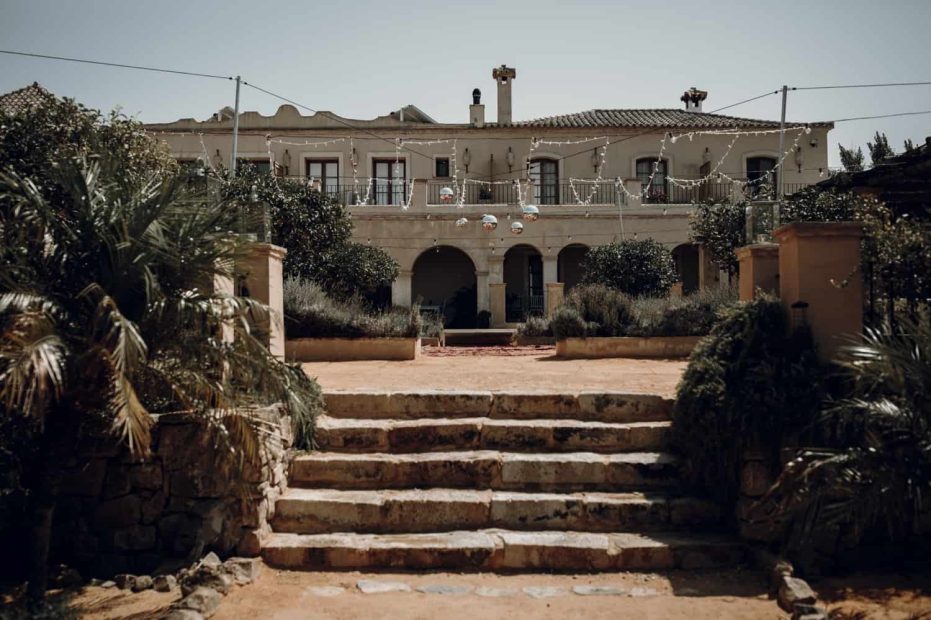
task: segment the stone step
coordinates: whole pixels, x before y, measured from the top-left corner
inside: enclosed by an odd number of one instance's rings
[[[573,419],[606,422],[640,422],[669,420],[674,401],[657,395],[585,391],[576,393],[530,392],[452,391],[428,390],[413,392],[396,392],[352,390],[325,392],[325,396],[328,414],[333,417],[410,419],[415,418],[470,418],[487,417],[499,419]]]
[[[497,449],[513,451],[570,451],[621,452],[658,450],[664,448],[671,422],[608,423],[558,419],[528,420],[512,420],[485,418],[385,419],[336,418],[321,415],[316,422],[315,438],[321,450],[347,452],[401,452]]]
[[[410,533],[492,528],[520,530],[570,530],[592,532],[611,532],[620,529],[642,531],[663,530],[712,525],[720,520],[720,511],[708,502],[693,497],[674,497],[662,494],[622,493],[580,493],[564,494],[450,489],[370,490],[352,491],[290,488],[277,500],[273,525],[275,531],[308,534],[336,532],[383,533]]]
[[[292,461],[289,479],[291,486],[348,489],[374,489],[438,487],[530,491],[580,491],[589,490],[622,491],[672,487],[676,482],[676,459],[667,453],[641,452],[604,455],[590,452],[550,453],[521,453],[493,451],[489,450],[400,454],[377,453],[361,454],[322,452],[298,456]]]
[[[344,570],[398,569],[591,571],[688,569],[732,566],[743,561],[744,548],[732,539],[715,536],[661,533],[520,532],[505,530],[477,530],[426,534],[360,534],[356,533],[307,535],[290,533],[273,533],[265,537],[262,552],[265,561],[278,568]]]

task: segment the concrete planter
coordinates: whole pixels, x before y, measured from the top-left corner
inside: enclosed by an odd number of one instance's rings
[[[285,354],[288,361],[308,362],[315,361],[391,360],[413,360],[419,358],[421,351],[421,338],[301,338],[288,340],[285,344]]]
[[[556,342],[556,356],[565,358],[687,358],[702,336],[684,336],[680,337],[612,337],[568,338]]]

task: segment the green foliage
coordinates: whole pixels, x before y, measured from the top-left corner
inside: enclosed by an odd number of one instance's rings
[[[746,202],[735,203],[727,199],[718,203],[709,202],[697,205],[690,219],[690,236],[692,241],[703,246],[709,253],[712,261],[730,275],[736,274],[738,270],[738,262],[735,253],[736,249],[746,244]]]
[[[928,309],[928,301],[931,297],[931,229],[923,222],[904,214],[897,213],[887,205],[870,198],[861,198],[857,205],[857,219],[863,224],[864,232],[861,249],[864,275],[872,278],[877,305],[888,316],[893,313],[897,299],[902,299],[909,317],[916,319],[920,308]]]
[[[631,305],[630,298],[619,290],[598,284],[575,286],[566,299],[566,304],[576,307],[586,322],[589,336],[596,336],[607,337],[624,335],[632,320]]]
[[[797,221],[814,222],[838,222],[855,220],[858,211],[865,200],[852,193],[842,192],[831,190],[826,191],[814,186],[810,186],[795,193],[780,203],[780,218],[783,224]]]
[[[379,247],[355,243],[346,243],[336,249],[326,257],[322,271],[316,280],[324,289],[336,297],[346,299],[358,295],[367,297],[372,295],[381,287],[391,284],[398,275],[398,263]]]
[[[320,285],[310,281],[291,278],[284,281],[284,305],[286,334],[290,338],[352,338],[375,337],[416,337],[420,335],[421,321],[418,308],[397,308],[384,312],[374,312],[359,298],[335,299],[327,295]]]
[[[576,307],[569,305],[562,305],[555,310],[549,324],[550,328],[557,340],[564,340],[568,338],[573,338],[586,337],[587,333],[587,324],[580,312]]]
[[[658,296],[666,295],[671,287],[677,280],[675,264],[670,251],[653,239],[626,240],[590,249],[585,255],[581,264],[582,274],[582,282],[588,284],[599,284],[616,289],[631,296],[649,295]]]
[[[875,166],[896,155],[889,144],[885,133],[881,133],[876,130],[874,137],[874,141],[867,143],[871,158],[871,163]]]
[[[694,350],[678,387],[673,419],[673,445],[684,458],[683,474],[687,482],[705,491],[729,509],[734,505],[739,489],[739,466],[745,450],[765,447],[775,463],[786,436],[799,431],[814,419],[820,399],[818,378],[820,370],[808,330],[796,330],[790,337],[785,313],[777,300],[763,298],[723,308],[720,320]]]
[[[931,511],[931,409],[928,405],[928,396],[931,392],[931,324],[924,320],[917,322],[903,321],[898,332],[868,329],[862,340],[843,349],[839,361],[848,389],[844,396],[829,403],[819,421],[821,444],[800,450],[782,473],[769,497],[779,500],[777,515],[787,522],[787,541],[792,548],[807,546],[813,538],[839,537],[847,547],[856,545],[868,534],[881,532],[886,540],[903,541],[917,536]]]
[[[381,286],[390,285],[397,274],[398,264],[382,249],[350,242],[352,227],[345,207],[326,194],[297,181],[277,178],[250,166],[243,166],[238,176],[225,184],[224,195],[240,204],[251,203],[254,199],[267,205],[271,222],[272,242],[287,249],[284,265],[285,277],[311,280],[320,284],[329,295],[341,298],[370,295]]]
[[[704,336],[710,332],[717,319],[719,311],[726,306],[735,303],[737,299],[736,289],[723,287],[703,289],[687,296],[659,298],[640,297],[632,301],[632,309],[633,320],[627,331],[627,335],[647,337],[658,336]]]
[[[43,427],[37,461],[43,464],[32,482],[38,487],[31,523],[50,523],[55,499],[54,473],[60,464],[76,458],[72,442],[86,423],[102,420],[137,456],[148,453],[153,413],[183,410],[203,421],[206,430],[242,464],[260,458],[260,438],[268,424],[252,412],[255,407],[283,401],[296,423],[299,440],[323,405],[316,383],[274,358],[262,341],[260,326],[269,322],[269,308],[252,300],[214,292],[212,282],[238,277],[234,266],[256,250],[251,241],[233,233],[240,218],[234,205],[184,186],[166,152],[134,122],[116,117],[105,119],[76,105],[51,99],[47,104],[0,123],[0,413],[33,419]],[[48,527],[41,528],[31,557],[30,595],[44,590]],[[16,146],[19,140],[28,140],[29,149]]]
[[[8,168],[29,179],[46,195],[59,189],[55,181],[52,164],[92,156],[98,160],[104,169],[114,171],[110,181],[127,188],[149,182],[153,178],[164,180],[178,173],[178,166],[166,147],[155,138],[145,132],[140,124],[117,112],[105,117],[98,111],[89,109],[68,99],[60,99],[47,93],[42,104],[11,115],[0,111],[0,169]]]
[[[545,317],[529,316],[524,323],[519,326],[517,331],[519,335],[530,337],[548,337],[553,336],[553,332],[550,326],[550,322]]]
[[[842,145],[838,145],[839,149],[841,162],[846,172],[857,172],[863,170],[864,159],[864,155],[861,147],[857,147],[856,150],[846,148]]]

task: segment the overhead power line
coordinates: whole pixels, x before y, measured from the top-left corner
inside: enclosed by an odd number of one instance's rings
[[[910,82],[888,83],[863,84],[845,85],[827,85],[815,86],[791,87],[791,90],[815,90],[838,89],[868,88],[891,87],[901,87],[920,86],[931,85],[931,81],[924,81],[922,82]]]
[[[225,76],[196,72],[143,66],[92,60],[50,55],[31,53],[7,50],[0,50],[3,54],[63,61],[87,64],[131,69],[155,72],[199,77],[215,79],[232,80],[236,78],[230,76]]]
[[[869,116],[854,117],[838,119],[831,121],[835,123],[851,121],[877,119],[916,115],[931,114],[931,110],[921,111],[906,112]]]

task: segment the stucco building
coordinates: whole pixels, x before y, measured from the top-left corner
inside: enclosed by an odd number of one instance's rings
[[[412,104],[372,120],[346,119],[328,111],[305,115],[292,105],[282,105],[272,117],[244,111],[239,118],[238,158],[279,175],[310,181],[349,206],[356,240],[385,248],[400,264],[400,275],[392,286],[391,299],[397,305],[421,304],[444,312],[450,324],[472,326],[479,311],[490,310],[495,324],[513,323],[556,302],[579,278],[578,264],[586,248],[625,238],[653,237],[674,252],[685,292],[698,287],[700,266],[698,249],[690,244],[688,220],[693,203],[741,195],[766,198],[765,182],[782,184],[786,193],[819,181],[827,166],[827,136],[831,123],[787,124],[783,152],[779,153],[779,123],[702,112],[705,91],[687,90],[676,108],[596,110],[522,121],[513,119],[511,92],[517,78],[516,70],[503,66],[493,69],[497,93],[497,121],[489,120],[478,88],[463,105],[463,123],[439,123]],[[227,168],[231,162],[233,113],[227,107],[206,120],[185,119],[146,127],[164,138],[179,161]],[[537,220],[524,219],[531,204],[540,211]],[[496,228],[481,224],[484,214],[497,218]]]

